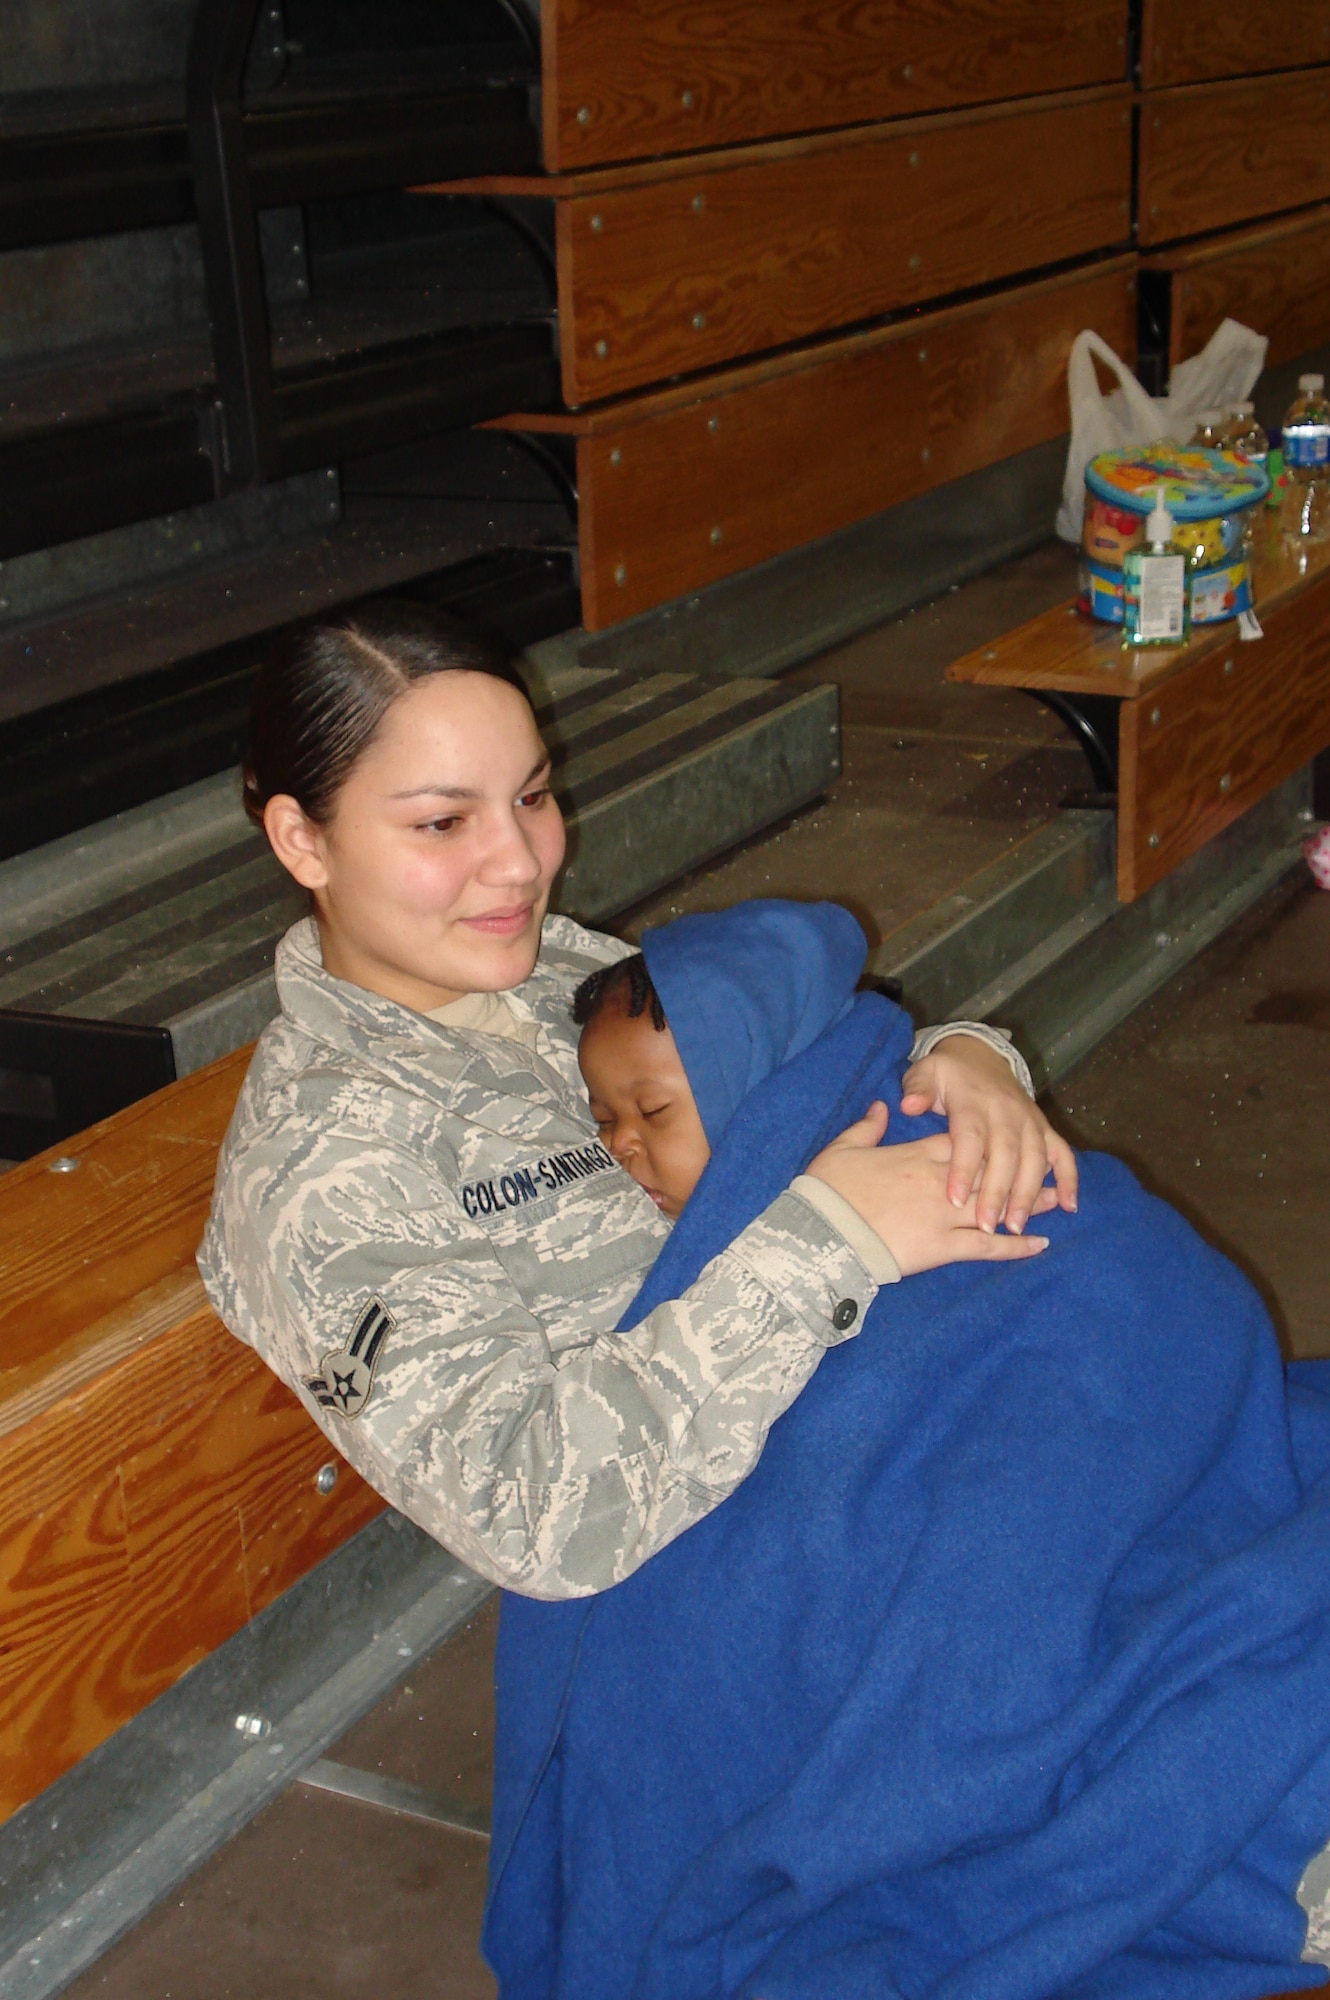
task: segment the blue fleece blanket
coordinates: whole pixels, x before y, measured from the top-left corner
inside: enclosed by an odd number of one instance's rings
[[[955,1265],[882,1291],[857,1338],[833,1350],[771,1436],[757,1470],[729,1500],[623,1584],[590,1602],[505,1601],[498,1654],[499,1742],[486,1950],[506,2000],[1036,2000],[1233,2000],[1322,1982],[1321,1968],[1298,1964],[1305,1926],[1292,1894],[1306,1860],[1330,1838],[1330,1418],[1317,1367],[1285,1372],[1264,1310],[1248,1283],[1113,1159],[1085,1156],[1079,1214],[1042,1220],[1051,1249],[1017,1266]],[[678,1293],[875,1094],[897,1107],[911,1031],[899,1009],[865,996],[841,1020],[746,1098],[644,1288],[631,1320]],[[894,1115],[889,1143],[934,1128]]]

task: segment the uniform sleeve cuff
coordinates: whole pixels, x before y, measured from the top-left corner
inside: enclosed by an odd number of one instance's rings
[[[791,1188],[779,1196],[733,1243],[729,1254],[738,1255],[763,1286],[802,1322],[814,1339],[824,1346],[836,1345],[858,1332],[878,1289],[878,1282],[847,1239],[815,1205]]]
[[[846,1240],[879,1286],[899,1282],[902,1275],[899,1265],[884,1240],[830,1184],[814,1176],[801,1174],[791,1183],[791,1190],[815,1207]]]
[[[1004,1058],[1024,1090],[1033,1099],[1036,1093],[1031,1073],[1022,1055],[1014,1045],[1009,1031],[979,1022],[960,1021],[924,1028],[916,1036],[911,1055],[911,1062],[919,1062],[945,1038],[959,1034],[983,1041]]]

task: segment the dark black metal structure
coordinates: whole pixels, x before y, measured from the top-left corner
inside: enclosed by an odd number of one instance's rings
[[[0,1010],[0,1157],[11,1160],[28,1158],[173,1081],[176,1073],[171,1037],[165,1028],[93,1021],[56,1015]]]
[[[188,61],[185,120],[0,138],[0,252],[196,223],[206,292],[211,360],[191,390],[81,412],[78,403],[56,426],[11,421],[0,434],[0,560],[211,501],[212,497],[559,398],[553,293],[495,296],[483,283],[433,327],[393,326],[392,310],[349,317],[276,358],[259,213],[404,190],[421,181],[538,168],[539,45],[520,0],[467,0],[441,11],[392,0],[372,9],[350,0],[288,12],[301,34],[267,46],[281,15],[258,0],[198,0]],[[507,233],[530,240],[529,228],[514,217]]]

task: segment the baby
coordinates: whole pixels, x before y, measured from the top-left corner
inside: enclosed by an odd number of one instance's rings
[[[646,961],[640,953],[598,970],[581,983],[573,1000],[574,1021],[583,1028],[578,1059],[600,1136],[608,1150],[671,1221],[679,1218],[711,1157],[711,1145],[690,1078]],[[880,1144],[887,1127],[887,1107],[878,1101],[859,1122],[817,1156],[792,1185],[845,1237],[879,1285],[961,1257],[1038,1255],[1048,1240],[1038,1236],[986,1236],[977,1228],[977,1189],[959,1210],[945,1196],[952,1141],[940,1134],[891,1148],[889,1165],[869,1194],[855,1160]],[[821,1021],[795,998],[802,1025],[790,1055],[831,1020]],[[1047,1187],[1037,1197],[1033,1212],[1042,1214],[1058,1203],[1056,1191]],[[758,1059],[754,1078],[773,1063],[769,1049]],[[695,1034],[694,1060],[702,1060],[705,1045]]]
[[[594,972],[577,988],[573,1004],[573,1020],[584,1029],[579,1047],[579,1063],[602,1142],[667,1216],[677,1220],[710,1158],[710,1148],[688,1078],[644,959],[640,953]]]

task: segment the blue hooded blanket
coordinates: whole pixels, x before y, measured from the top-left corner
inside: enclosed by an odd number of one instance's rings
[[[1330,1409],[1319,1365],[1285,1370],[1261,1302],[1238,1272],[1109,1156],[1084,1156],[1079,1213],[1041,1218],[1051,1248],[1028,1263],[954,1265],[882,1290],[856,1338],[829,1351],[738,1492],[624,1583],[594,1599],[552,1605],[507,1597],[500,1629],[494,1838],[484,1944],[506,2000],[1186,2000],[1232,2000],[1322,1983],[1322,1968],[1299,1964],[1306,1926],[1293,1894],[1306,1860],[1330,1839]],[[649,933],[643,946],[713,1143],[713,1158],[626,1322],[679,1293],[875,1095],[893,1108],[888,1144],[938,1128],[897,1109],[912,1029],[899,1008],[853,991],[865,949],[856,925],[835,907],[766,904]]]

